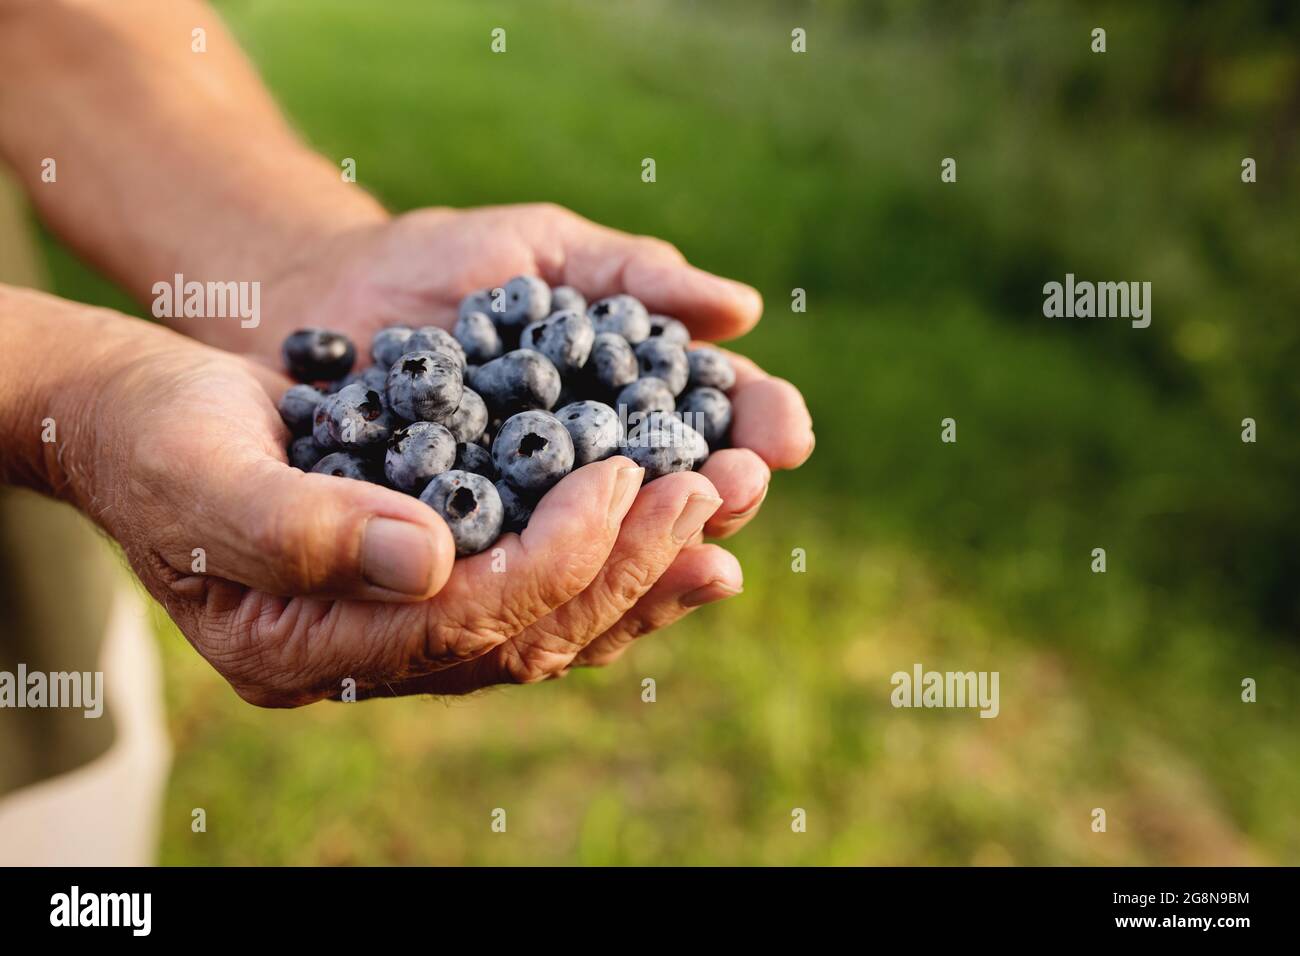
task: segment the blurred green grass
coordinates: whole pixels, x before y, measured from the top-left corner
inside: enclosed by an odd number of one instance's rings
[[[1279,40],[1252,4],[1225,27],[1168,2],[1142,11],[1105,6],[1110,48],[1103,61],[1086,50],[1095,15],[1068,3],[893,6],[742,4],[535,2],[227,2],[219,5],[303,133],[328,156],[356,158],[360,182],[395,208],[551,199],[622,229],[665,236],[702,266],[752,282],[766,295],[768,317],[738,348],[804,388],[817,425],[818,451],[805,470],[777,478],[763,516],[734,543],[746,571],[746,593],[647,640],[615,668],[457,701],[401,701],[268,714],[244,704],[163,624],[176,761],[162,846],[165,863],[1298,863],[1297,594],[1296,421],[1298,164],[1282,128],[1300,72],[1295,44]],[[1093,279],[1152,279],[1153,328],[1042,319],[1040,285],[1069,271]],[[1002,715],[891,709],[889,675],[920,661],[929,669],[1000,671]],[[61,293],[121,302],[58,249],[50,252]],[[1241,156],[1261,156],[1261,183],[1239,183]],[[1200,50],[1201,86],[1172,82]],[[1243,416],[1260,420],[1260,444],[1239,442]],[[789,53],[790,27],[808,29],[809,53]],[[958,184],[939,183],[941,157],[958,158]],[[958,419],[958,444],[938,442],[942,417]],[[1089,573],[1091,548],[1107,548],[1108,574]],[[1244,676],[1259,681],[1260,703],[1239,702]],[[508,54],[488,52],[494,26],[507,28]],[[190,833],[190,808],[208,810],[208,833]],[[791,808],[809,810],[808,833],[790,832]],[[657,159],[658,183],[640,182],[641,157]],[[1089,831],[1091,808],[1107,809],[1109,832]],[[808,290],[807,314],[789,311],[792,288]],[[807,549],[808,573],[791,573],[791,549]],[[489,831],[493,808],[508,810],[508,833]],[[658,702],[640,702],[642,678],[658,681]]]

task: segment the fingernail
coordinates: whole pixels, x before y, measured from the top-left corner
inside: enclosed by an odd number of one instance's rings
[[[734,513],[730,516],[729,520],[734,521],[745,519],[753,516],[757,512],[764,502],[771,483],[764,485],[762,490],[753,503],[742,511]]]
[[[672,536],[679,543],[687,542],[695,533],[701,530],[709,517],[715,513],[723,500],[715,495],[695,494],[689,497],[672,530]]]
[[[743,588],[736,588],[719,581],[714,581],[682,596],[678,601],[681,606],[691,608],[718,601],[743,593]]]
[[[433,547],[428,533],[422,528],[409,522],[374,516],[367,523],[363,534],[362,563],[363,578],[372,585],[405,594],[420,595],[429,589],[433,569]]]
[[[619,524],[629,509],[642,483],[644,468],[637,466],[622,467],[618,472],[609,507],[608,518],[609,526],[613,527]]]

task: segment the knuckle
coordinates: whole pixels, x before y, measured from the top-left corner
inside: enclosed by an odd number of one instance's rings
[[[551,655],[531,647],[521,649],[516,641],[510,641],[502,645],[502,672],[508,682],[516,684],[528,684],[537,683],[548,678],[568,661],[562,662],[557,666]]]

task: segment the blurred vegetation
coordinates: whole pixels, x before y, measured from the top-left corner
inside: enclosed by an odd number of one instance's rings
[[[177,768],[167,806],[163,859],[171,863],[1300,863],[1300,718],[1297,714],[1300,422],[1300,284],[1295,227],[1300,220],[1300,8],[1288,3],[1191,4],[735,2],[248,2],[220,5],[288,112],[327,156],[356,158],[360,179],[395,209],[550,199],[619,228],[668,237],[700,265],[753,282],[767,296],[768,318],[737,347],[803,387],[817,423],[818,449],[808,468],[777,478],[764,515],[734,543],[746,571],[746,593],[649,639],[615,668],[457,701],[401,701],[270,714],[246,706],[164,625]],[[930,669],[1000,671],[1002,715],[891,709],[889,675],[918,661]],[[1152,281],[1153,324],[1042,318],[1042,285],[1070,272],[1082,279]],[[119,302],[58,250],[50,251],[62,293]],[[489,30],[507,28],[508,54],[489,54]],[[958,444],[938,442],[942,417],[958,420]],[[790,808],[808,809],[808,833],[790,833]],[[508,809],[508,834],[489,833],[492,808]],[[1258,680],[1259,703],[1240,703],[1242,677]],[[1091,548],[1107,548],[1108,573],[1089,572]],[[209,833],[189,832],[194,806],[208,809]],[[1259,183],[1240,182],[1242,157],[1259,161]],[[939,161],[957,158],[958,183],[940,183]],[[792,548],[808,550],[808,574],[790,573]],[[1092,27],[1108,29],[1106,54],[1089,52]],[[1092,807],[1108,810],[1108,833],[1089,831]],[[1240,442],[1242,418],[1258,420],[1259,443]],[[794,26],[808,30],[808,53],[789,52]],[[808,290],[807,314],[789,311],[792,288]],[[658,703],[640,703],[644,676],[658,680]],[[656,158],[658,183],[638,179],[643,156]]]

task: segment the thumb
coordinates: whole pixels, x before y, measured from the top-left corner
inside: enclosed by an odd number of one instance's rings
[[[190,533],[206,540],[206,574],[226,578],[272,594],[388,601],[412,601],[427,598],[443,588],[456,558],[453,537],[441,517],[418,499],[378,485],[324,474],[303,473],[275,459],[262,457],[196,477],[189,491],[189,512],[202,517],[201,527]]]

